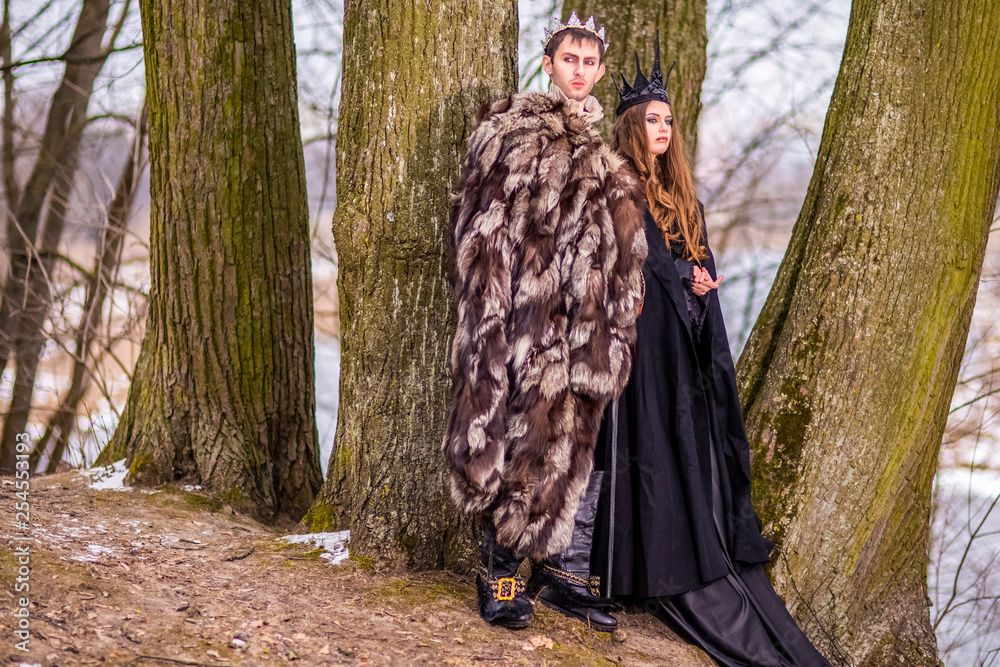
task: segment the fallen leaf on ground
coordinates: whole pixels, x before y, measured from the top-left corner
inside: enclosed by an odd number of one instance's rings
[[[533,651],[540,648],[552,649],[554,644],[552,639],[545,636],[537,635],[529,638],[527,642],[522,647],[523,650],[529,651]]]

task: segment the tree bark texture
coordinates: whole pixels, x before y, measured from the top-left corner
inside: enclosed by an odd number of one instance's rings
[[[604,57],[607,73],[596,85],[593,93],[605,107],[606,116],[598,126],[603,136],[610,139],[618,98],[611,74],[620,80],[619,74],[624,73],[631,83],[635,74],[635,53],[638,52],[644,72],[648,78],[654,60],[656,30],[660,32],[661,59],[664,76],[673,61],[677,61],[667,85],[667,91],[676,114],[675,125],[683,136],[689,160],[693,166],[696,154],[698,121],[701,109],[701,91],[707,65],[707,51],[706,0],[565,0],[562,20],[567,21],[572,10],[584,21],[593,14],[604,25],[611,45]]]
[[[122,419],[101,460],[107,461],[127,456],[131,483],[148,484],[184,479],[203,485],[237,508],[264,520],[302,517],[322,484],[315,421],[312,289],[305,173],[299,122],[290,0],[142,0],[141,6],[149,116],[151,211],[150,303],[146,330]]]
[[[447,364],[456,320],[446,277],[449,194],[458,183],[460,158],[473,115],[482,102],[514,92],[517,80],[517,9],[515,0],[406,0],[350,0],[345,3],[343,77],[337,145],[337,209],[332,223],[339,262],[338,279],[342,332],[340,402],[337,431],[326,484],[305,521],[311,531],[350,527],[352,552],[369,557],[404,559],[413,568],[432,568],[467,561],[472,521],[460,515],[448,496],[441,446],[451,385]]]
[[[15,126],[14,117],[15,97],[11,47],[12,36],[10,26],[10,0],[4,0],[2,23],[0,23],[0,59],[4,66],[2,77],[4,88],[4,107],[2,117],[2,137],[3,147],[0,153],[0,166],[5,192],[5,201],[10,210],[15,210],[19,196],[19,187],[15,173],[16,154],[14,147]]]
[[[102,39],[107,28],[110,0],[84,0],[66,56],[67,63],[61,83],[53,95],[37,157],[27,181],[6,221],[9,264],[0,305],[0,373],[5,368],[9,357],[13,355],[18,365],[16,395],[11,407],[11,418],[5,419],[5,436],[0,447],[0,470],[12,471],[15,459],[15,434],[22,432],[27,419],[37,360],[34,330],[39,329],[48,312],[49,296],[48,276],[51,272],[55,247],[50,241],[61,236],[65,204],[71,190],[78,159],[78,151],[93,88],[108,54],[102,47]],[[16,188],[12,154],[4,156],[6,189]],[[41,225],[43,206],[51,193],[51,201],[45,226]],[[13,139],[13,132],[4,132],[5,155]],[[5,83],[8,91],[13,84],[11,79]],[[7,117],[4,124],[10,126],[13,118]],[[40,252],[45,245],[52,253]],[[14,102],[6,99],[7,109]]]
[[[740,390],[752,446],[754,500],[768,536],[778,543],[771,574],[777,589],[817,645],[836,665],[939,665],[928,612],[927,581],[930,502],[941,439],[965,345],[1000,179],[1000,5],[992,0],[958,0],[946,4],[924,0],[854,0],[843,59],[809,190],[775,283],[739,363]]]

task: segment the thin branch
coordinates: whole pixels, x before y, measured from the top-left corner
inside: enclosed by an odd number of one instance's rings
[[[6,71],[27,66],[41,64],[64,63],[68,65],[93,64],[105,59],[111,54],[124,52],[143,48],[142,42],[134,42],[126,46],[110,49],[109,51],[90,56],[72,56],[65,54],[57,56],[43,57],[15,62],[9,64],[5,64],[0,70]]]
[[[1000,500],[1000,493],[993,500],[989,508],[984,514],[979,523],[966,543],[960,560],[955,572],[951,595],[948,601],[937,616],[933,625],[933,629],[936,633],[938,627],[945,617],[949,615],[954,609],[952,605],[959,594],[959,578],[971,551],[971,548],[978,535],[989,516]]]
[[[106,47],[101,50],[105,57],[115,52],[115,44],[120,33],[129,14],[131,4],[131,0],[125,0],[119,19],[114,26],[111,36]]]
[[[799,17],[784,25],[780,31],[774,36],[768,44],[751,52],[749,56],[742,62],[730,71],[729,80],[704,102],[704,109],[713,108],[720,100],[725,93],[732,89],[735,84],[752,65],[780,50],[781,46],[785,43],[788,37],[825,7],[825,2],[815,2],[806,8]]]
[[[50,420],[43,436],[37,443],[29,459],[29,469],[35,469],[41,457],[47,450],[51,440],[55,438],[55,445],[46,465],[46,473],[53,473],[62,459],[72,432],[77,409],[87,390],[93,372],[87,365],[92,341],[100,325],[104,302],[110,286],[110,278],[117,266],[142,163],[141,157],[147,130],[147,111],[144,104],[138,120],[134,122],[136,129],[133,145],[115,191],[115,195],[108,209],[95,269],[88,277],[82,317],[74,342],[75,358],[70,388],[57,411]]]
[[[979,394],[974,398],[950,410],[948,414],[952,414],[981,400],[987,398],[1000,392],[1000,388],[997,388],[985,393]]]
[[[795,105],[786,113],[774,119],[762,128],[754,138],[742,148],[741,152],[734,163],[727,168],[720,183],[709,195],[705,201],[706,208],[710,208],[727,190],[731,182],[750,158],[760,147],[765,146],[784,125],[799,112],[799,107],[807,104],[827,90],[833,82],[833,78],[825,80],[810,93],[799,105]]]

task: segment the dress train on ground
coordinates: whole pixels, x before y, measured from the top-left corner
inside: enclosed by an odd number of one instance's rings
[[[756,565],[741,572],[736,571],[725,547],[722,497],[719,482],[723,474],[713,441],[711,450],[714,522],[730,573],[702,588],[676,595],[655,598],[654,614],[678,634],[707,653],[722,667],[829,667],[829,663],[815,649],[792,618],[773,588],[762,566]]]

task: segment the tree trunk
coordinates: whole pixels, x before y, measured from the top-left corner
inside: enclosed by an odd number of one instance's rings
[[[390,0],[356,0],[345,3],[343,80],[337,148],[337,207],[333,226],[339,261],[338,283],[342,334],[340,408],[335,444],[324,489],[304,522],[311,531],[350,527],[352,552],[379,558],[405,557],[411,567],[430,568],[466,560],[471,521],[455,509],[448,495],[441,446],[450,392],[448,360],[456,319],[446,279],[449,194],[458,182],[460,156],[473,114],[482,101],[512,93],[517,81],[517,17],[515,0],[433,0],[429,2]]]
[[[14,77],[12,64],[10,18],[9,14],[10,0],[4,0],[2,23],[0,27],[0,59],[4,67],[2,75],[4,90],[4,106],[2,118],[2,137],[3,147],[0,153],[0,165],[5,193],[5,201],[10,211],[15,210],[19,196],[19,187],[16,179],[15,170],[16,154],[14,148],[14,133],[15,129],[14,116],[15,99],[14,94]]]
[[[777,279],[739,363],[740,389],[752,445],[754,500],[768,536],[778,543],[771,573],[778,591],[815,642],[837,665],[939,665],[928,612],[927,581],[930,500],[940,443],[964,348],[1000,180],[1000,5],[992,0],[957,0],[948,4],[926,0],[854,0],[841,69],[830,106],[812,181]]]
[[[604,25],[611,45],[604,57],[607,73],[597,84],[593,94],[604,104],[606,115],[598,126],[603,136],[610,138],[618,97],[610,75],[624,73],[631,81],[635,73],[635,52],[639,54],[644,73],[648,76],[653,62],[656,30],[660,31],[661,58],[665,75],[672,62],[677,61],[666,87],[677,116],[676,124],[684,139],[689,159],[693,166],[696,157],[698,124],[701,107],[701,91],[707,65],[706,0],[565,0],[562,19],[567,21],[572,10],[584,21],[593,14]]]
[[[140,5],[144,38],[151,166],[150,301],[146,330],[121,422],[100,460],[107,461],[127,456],[131,483],[152,484],[182,479],[201,484],[234,506],[262,520],[302,517],[322,483],[315,420],[312,290],[305,170],[299,126],[290,0],[143,0]]]
[[[55,184],[71,182],[75,172],[80,135],[84,127],[89,100],[96,80],[108,54],[102,47],[101,41],[106,30],[110,4],[108,0],[84,0],[71,43],[65,54],[67,63],[61,83],[53,96],[37,158],[13,214],[7,218],[7,241],[10,257],[0,310],[0,373],[4,369],[11,353],[20,354],[17,344],[25,312],[36,307],[35,297],[29,293],[29,282],[40,271],[40,259],[36,247],[44,202]],[[14,440],[0,445],[0,471],[12,471],[15,459]],[[29,398],[35,370],[19,360],[22,389],[19,398],[23,403],[24,385],[30,374]],[[5,180],[8,190],[14,182],[12,154],[5,156]],[[5,153],[12,140],[12,132],[10,137],[5,136]],[[10,116],[4,120],[8,128],[13,120]],[[23,411],[12,405],[19,415]],[[6,85],[12,86],[12,78]]]

